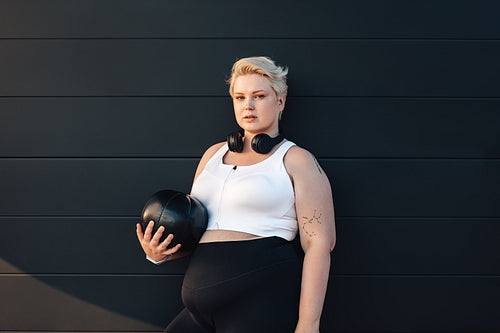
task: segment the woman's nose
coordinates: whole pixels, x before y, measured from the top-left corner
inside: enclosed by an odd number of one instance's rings
[[[254,107],[253,100],[249,99],[249,101],[248,99],[245,105],[245,109],[253,109]]]

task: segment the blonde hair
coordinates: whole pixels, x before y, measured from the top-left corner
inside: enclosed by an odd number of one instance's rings
[[[243,58],[235,62],[233,65],[230,78],[226,81],[229,85],[229,92],[233,97],[234,87],[234,83],[237,77],[246,74],[258,74],[267,79],[278,98],[286,97],[287,93],[287,89],[286,76],[288,72],[288,68],[279,66],[276,65],[273,60],[268,57],[260,56],[258,57],[253,57]]]

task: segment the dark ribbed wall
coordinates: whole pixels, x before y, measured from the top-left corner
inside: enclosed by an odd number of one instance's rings
[[[498,312],[500,270],[500,4],[496,1],[308,1],[295,4],[283,0],[268,2],[202,1],[44,1],[2,0],[0,10],[0,331],[160,331],[181,308],[180,287],[188,258],[157,267],[146,261],[135,236],[135,225],[145,200],[155,191],[166,188],[189,191],[197,163],[204,150],[236,128],[225,79],[235,58],[265,54],[290,67],[289,91],[283,125],[289,138],[314,153],[329,175],[335,197],[337,239],[321,332],[499,332]]]

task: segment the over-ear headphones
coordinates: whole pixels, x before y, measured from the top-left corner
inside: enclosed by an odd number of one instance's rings
[[[280,134],[276,137],[272,138],[268,135],[264,133],[261,133],[254,136],[251,143],[251,146],[254,151],[261,154],[266,154],[270,152],[275,145],[279,143],[283,140],[283,136]],[[227,140],[228,146],[230,151],[240,153],[243,149],[243,143],[244,129],[236,132],[231,133],[227,136]]]

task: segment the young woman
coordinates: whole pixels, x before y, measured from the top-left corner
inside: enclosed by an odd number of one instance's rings
[[[229,135],[228,141],[215,144],[204,153],[196,172],[191,193],[205,205],[209,214],[208,228],[193,253],[183,282],[182,296],[186,308],[166,327],[165,332],[253,332],[318,332],[330,267],[330,253],[334,248],[336,239],[333,201],[328,178],[312,154],[282,137],[279,132],[279,120],[284,109],[287,91],[286,77],[287,71],[266,57],[242,58],[234,64],[229,82],[236,120],[243,131]],[[156,264],[186,255],[179,245],[171,249],[166,249],[174,237],[170,235],[160,244],[163,227],[152,236],[152,223],[143,231],[138,223],[137,235],[148,258]],[[298,233],[305,256],[301,266],[291,242]]]

